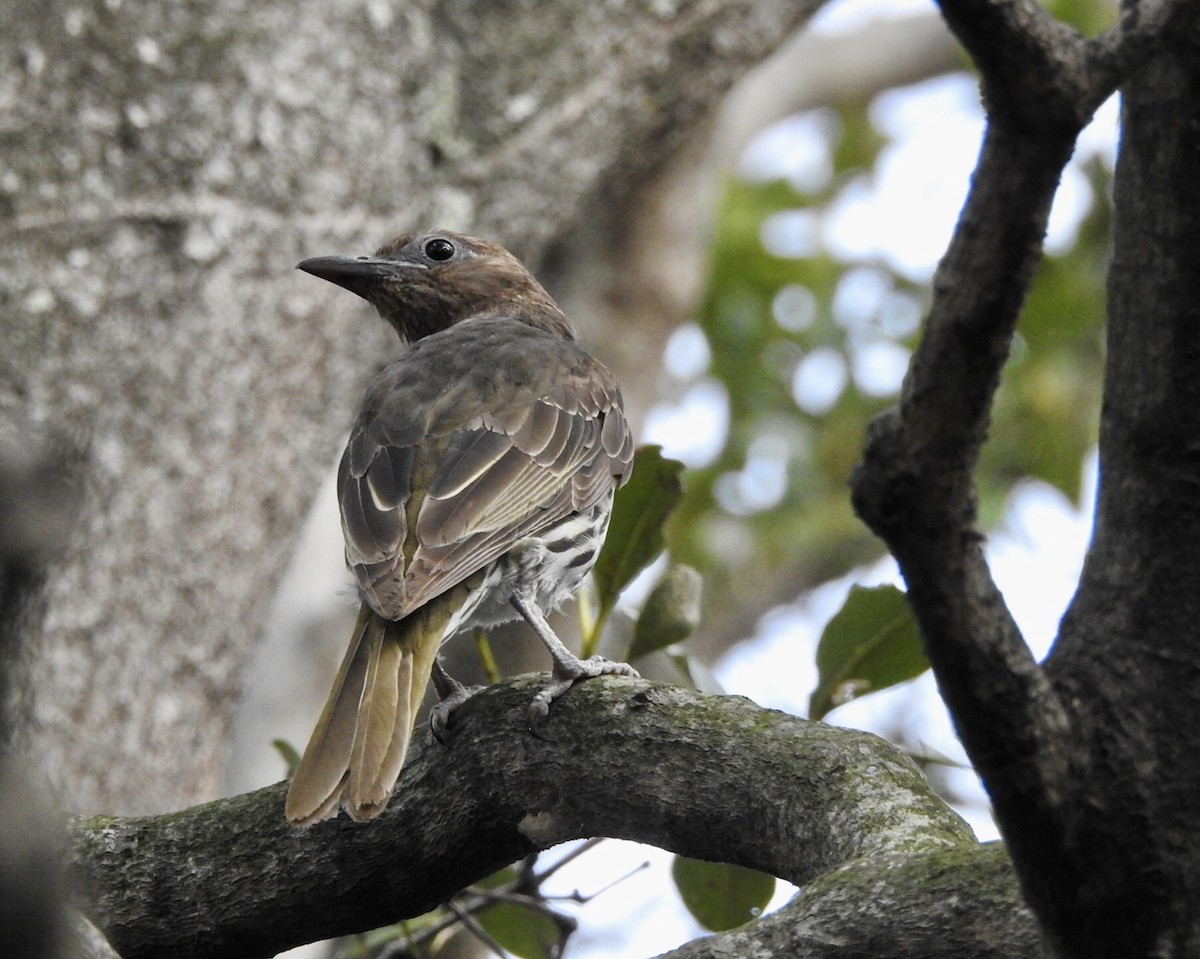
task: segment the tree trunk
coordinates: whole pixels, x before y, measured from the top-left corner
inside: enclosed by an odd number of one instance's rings
[[[1114,239],[1110,272],[1105,388],[1100,440],[1100,475],[1095,530],[1078,589],[1047,667],[1063,701],[1075,705],[1071,719],[1071,801],[1061,808],[1063,844],[1058,868],[1030,878],[1034,905],[1058,934],[1063,956],[1195,956],[1200,950],[1200,768],[1200,652],[1195,638],[1200,612],[1200,357],[1200,50],[1195,31],[1164,48],[1123,87],[1123,132],[1114,190]]]
[[[17,749],[56,802],[71,810],[149,812],[214,797],[242,674],[318,482],[331,466],[363,383],[399,347],[367,310],[291,271],[307,255],[368,252],[404,229],[434,224],[486,234],[536,262],[552,241],[588,227],[579,218],[601,196],[618,206],[657,168],[734,78],[763,56],[817,6],[770,0],[695,0],[673,5],[576,7],[552,2],[453,5],[432,2],[331,7],[319,3],[73,4],[52,1],[18,15],[11,3],[0,25],[5,119],[0,209],[6,240],[0,251],[0,404],[82,451],[84,494],[68,551],[24,605],[28,614],[11,672]]]

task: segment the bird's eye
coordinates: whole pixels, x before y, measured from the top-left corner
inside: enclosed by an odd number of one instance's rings
[[[452,258],[456,251],[455,244],[449,240],[441,237],[434,237],[424,242],[423,251],[428,258],[435,261],[446,261]]]

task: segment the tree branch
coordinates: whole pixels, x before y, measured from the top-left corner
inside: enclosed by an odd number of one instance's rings
[[[934,302],[903,387],[900,405],[871,423],[863,458],[852,478],[854,505],[860,516],[886,541],[899,562],[933,667],[968,751],[987,782],[1002,823],[1017,824],[1034,847],[1045,845],[1050,824],[1036,825],[1045,813],[1045,797],[1062,795],[1066,770],[1059,739],[1067,727],[1063,711],[1029,652],[986,565],[976,521],[973,473],[986,432],[988,413],[1040,247],[1053,194],[1073,141],[1025,135],[992,121],[987,132],[972,187],[951,244],[934,277]]]
[[[1175,0],[1140,0],[1140,2],[1122,4],[1118,21],[1101,35],[1088,47],[1088,63],[1094,79],[1094,100],[1096,107],[1126,78],[1130,76],[1161,48],[1163,39],[1172,35],[1183,36],[1196,18],[1196,5]]]
[[[1088,42],[1070,27],[1054,19],[1036,0],[939,0],[944,19],[981,71],[984,98],[990,117],[1016,129],[1066,132],[1072,140],[1090,116],[1091,109],[1082,114],[1080,90],[1085,78],[1082,69]]]
[[[934,853],[888,856],[857,861],[806,886],[790,904],[760,922],[721,936],[693,940],[662,959],[727,959],[731,956],[777,956],[789,959],[881,959],[910,956],[983,959],[1026,959],[1040,954],[1036,922],[1019,897],[1011,864],[1001,844],[992,844]]]
[[[1090,878],[1077,855],[1080,841],[1069,807],[1094,801],[1080,792],[1073,757],[1082,735],[1079,696],[1064,696],[1032,658],[988,570],[978,534],[972,474],[985,436],[990,406],[1041,247],[1053,195],[1081,125],[1127,71],[1163,41],[1163,32],[1187,25],[1177,9],[1187,6],[1194,21],[1195,3],[1167,11],[1155,3],[1144,17],[1126,11],[1120,26],[1097,41],[1084,41],[1028,0],[942,0],[943,13],[981,68],[990,120],[973,182],[951,244],[935,275],[932,307],[903,387],[900,404],[872,423],[863,457],[852,480],[854,503],[860,515],[888,544],[900,564],[934,670],[968,752],[985,781],[1026,890],[1044,922]]]
[[[1046,667],[1047,674],[1074,707],[1073,802],[1063,807],[1064,831],[1072,838],[1057,869],[1043,873],[1031,900],[1065,956],[1198,955],[1200,942],[1195,906],[1200,899],[1200,841],[1195,799],[1200,789],[1200,652],[1195,639],[1200,613],[1200,462],[1197,451],[1200,434],[1200,281],[1194,256],[1200,245],[1200,35],[1195,25],[1170,40],[1122,87],[1122,145],[1114,181],[1112,260],[1109,273],[1105,386],[1100,429],[1100,476],[1094,530],[1079,586]],[[1196,24],[1200,4],[1185,6]]]
[[[991,119],[1015,129],[1064,133],[1073,140],[1078,130],[1088,123],[1095,110],[1113,93],[1120,82],[1154,53],[1164,37],[1182,31],[1194,17],[1193,4],[1171,0],[1153,0],[1124,4],[1118,21],[1095,40],[1087,40],[1069,26],[1056,20],[1044,6],[1032,0],[939,0],[945,20],[981,71],[984,97]]]
[[[287,826],[282,813],[283,784],[165,816],[77,821],[73,826],[73,869],[88,891],[86,910],[126,959],[148,956],[259,956],[296,944],[374,927],[425,912],[462,887],[531,852],[574,838],[603,835],[648,842],[679,853],[753,866],[801,885],[838,868],[802,908],[829,911],[828,896],[850,896],[846,884],[893,874],[899,867],[943,875],[972,872],[976,846],[966,825],[934,795],[918,769],[892,746],[874,736],[763,710],[744,699],[710,696],[642,681],[595,680],[580,685],[557,705],[542,738],[530,735],[525,725],[526,706],[540,678],[526,677],[487,689],[456,713],[456,736],[449,749],[420,734],[393,804],[377,823],[365,826],[339,818],[302,831]],[[990,896],[1004,896],[1005,880],[987,882]],[[1006,879],[1010,911],[1019,908],[1011,881]]]

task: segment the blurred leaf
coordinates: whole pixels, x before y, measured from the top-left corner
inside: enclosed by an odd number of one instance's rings
[[[485,629],[476,628],[473,632],[473,638],[480,664],[487,684],[494,684],[500,682],[502,678],[502,674],[496,661],[491,645],[490,639]]]
[[[893,586],[874,588],[853,587],[844,605],[826,627],[817,649],[818,683],[810,698],[809,709],[810,719],[820,719],[835,707],[859,696],[885,688],[918,676],[928,668],[916,624],[912,617],[903,593]]]
[[[564,916],[558,916],[545,909],[505,900],[489,907],[476,916],[480,926],[507,951],[525,959],[548,959],[561,953],[570,934],[574,929],[574,921]]]
[[[660,446],[643,446],[636,451],[630,482],[617,491],[606,540],[593,569],[598,601],[592,642],[598,636],[620,593],[634,577],[653,561],[665,548],[664,525],[682,496],[682,463],[662,456]]]
[[[682,641],[694,632],[700,621],[702,582],[700,575],[693,567],[676,563],[662,576],[649,595],[636,622],[633,641],[628,656],[633,659]]]
[[[1111,0],[1049,0],[1047,7],[1054,17],[1074,27],[1086,36],[1093,37],[1115,22],[1119,5]]]
[[[509,865],[499,870],[480,881],[473,884],[471,888],[488,890],[495,889],[509,883],[515,882],[518,876],[517,867]]]
[[[775,878],[761,872],[732,864],[712,862],[676,856],[672,866],[672,876],[685,906],[694,918],[707,930],[718,932],[735,928],[759,916],[774,894]]]
[[[287,775],[290,778],[299,764],[301,758],[299,753],[291,743],[281,738],[272,739],[271,745],[280,754],[285,764]]]
[[[867,110],[848,108],[839,111],[840,131],[832,157],[836,169],[844,175],[849,172],[872,170],[880,152],[887,142],[872,123]]]

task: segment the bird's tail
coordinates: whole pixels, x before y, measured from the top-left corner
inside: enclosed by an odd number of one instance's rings
[[[286,802],[286,817],[295,825],[306,826],[333,816],[342,805],[356,822],[376,818],[385,808],[404,763],[413,726],[450,613],[435,600],[397,623],[385,619],[363,604],[347,651],[322,714],[290,784]]]

